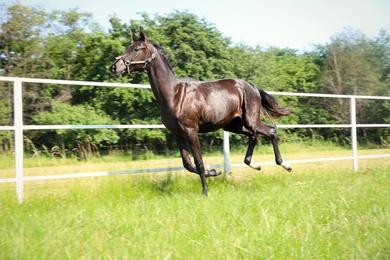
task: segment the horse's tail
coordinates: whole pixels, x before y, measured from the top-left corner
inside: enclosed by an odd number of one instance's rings
[[[276,98],[262,90],[263,89],[258,88],[261,96],[261,102],[263,110],[263,112],[270,117],[276,119],[282,116],[288,115],[292,113],[293,112],[289,108],[280,106],[277,101]]]

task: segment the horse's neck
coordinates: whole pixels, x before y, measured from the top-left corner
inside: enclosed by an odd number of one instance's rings
[[[163,61],[161,57],[157,56],[153,62],[148,70],[148,75],[151,87],[155,97],[161,108],[169,106],[170,102],[173,98],[175,93],[174,87],[179,81],[167,64]]]

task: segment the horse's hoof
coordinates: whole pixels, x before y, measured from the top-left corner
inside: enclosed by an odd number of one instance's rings
[[[289,172],[293,171],[292,170],[291,164],[287,162],[284,162],[280,165],[284,168]]]
[[[249,165],[250,167],[256,170],[260,171],[261,169],[261,165],[257,163],[252,163],[252,161]]]
[[[222,171],[214,169],[206,171],[205,176],[206,177],[215,177],[221,174],[222,172]]]

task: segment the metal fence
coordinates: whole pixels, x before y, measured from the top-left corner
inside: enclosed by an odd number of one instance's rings
[[[62,85],[92,86],[107,87],[150,88],[149,85],[110,83],[60,80],[53,80],[26,78],[0,77],[0,81],[13,82],[14,126],[0,126],[0,130],[14,131],[15,145],[15,178],[6,178],[0,179],[0,183],[16,182],[16,195],[19,201],[23,200],[24,181],[28,181],[58,179],[108,175],[115,174],[122,174],[150,172],[175,171],[185,169],[181,167],[162,168],[101,172],[47,175],[43,176],[24,176],[24,172],[23,161],[24,157],[23,138],[23,131],[27,130],[70,129],[99,129],[97,128],[116,129],[165,128],[163,125],[24,125],[23,120],[23,102],[22,83],[38,83]],[[267,93],[274,95],[309,97],[338,98],[350,99],[350,124],[335,124],[277,125],[278,128],[350,128],[351,132],[352,152],[351,156],[343,157],[322,158],[295,160],[289,162],[296,163],[302,163],[332,161],[343,160],[352,160],[353,169],[358,170],[358,159],[371,158],[390,157],[390,154],[383,154],[363,156],[358,156],[357,137],[357,128],[375,128],[390,127],[390,124],[356,124],[356,99],[390,100],[390,97],[372,96],[346,95],[321,94],[301,93],[270,92]],[[229,164],[229,136],[228,132],[224,132],[223,148],[224,154],[224,165],[210,165],[213,167],[223,167],[226,173],[230,172],[230,167],[240,167],[246,164]],[[275,162],[263,162],[262,165],[273,164]]]

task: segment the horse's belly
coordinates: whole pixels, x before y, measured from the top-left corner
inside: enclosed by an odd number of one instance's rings
[[[224,125],[207,124],[204,124],[199,126],[199,133],[203,133],[212,132],[220,129],[224,127]]]
[[[234,118],[241,115],[242,111],[242,96],[237,89],[233,89],[236,93],[233,92],[231,93],[226,90],[223,90],[210,93],[206,96],[203,105],[199,107],[202,112],[201,115],[199,128],[200,132],[207,132],[216,130],[225,126]]]
[[[185,100],[184,98],[175,106],[173,110],[169,110],[161,111],[161,114],[164,125],[173,133],[178,134],[188,128],[196,129],[200,132],[209,132],[217,130],[224,127],[232,120],[237,117],[242,117],[242,105],[243,99],[238,89],[233,88],[234,91],[221,90],[207,93],[207,95],[199,95],[189,96],[189,94]]]
[[[225,126],[233,119],[241,114],[241,109],[236,106],[230,106],[233,104],[229,106],[223,105],[225,106],[216,106],[212,108],[208,109],[206,107],[202,115],[199,126],[199,132],[208,132],[217,130],[224,127]]]

